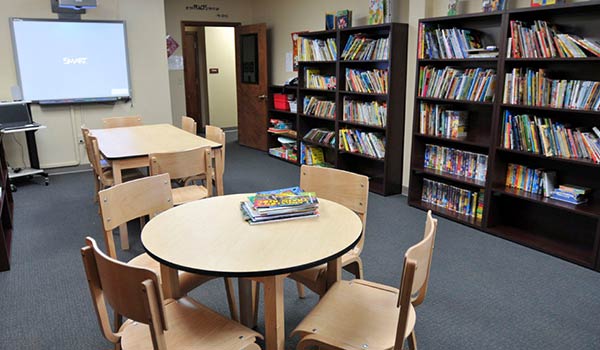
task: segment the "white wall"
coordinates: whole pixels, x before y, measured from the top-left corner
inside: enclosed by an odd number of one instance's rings
[[[122,115],[142,115],[146,124],[170,122],[171,117],[165,49],[165,26],[164,5],[162,0],[103,0],[98,2],[98,8],[89,10],[82,19],[125,20],[127,24],[128,45],[133,98],[132,103],[109,105],[92,104],[88,105],[45,107],[33,106],[32,111],[34,120],[49,127],[37,133],[37,143],[41,166],[48,167],[75,165],[87,161],[84,148],[80,142],[80,125],[83,123],[92,128],[101,126],[101,118]],[[11,100],[10,87],[17,84],[8,17],[57,18],[51,11],[49,0],[20,0],[18,1],[3,1],[0,16],[0,100]],[[20,148],[10,136],[5,141],[8,162],[14,167],[23,167]],[[27,152],[23,135],[18,135],[23,146],[27,161]]]
[[[209,115],[210,124],[220,127],[237,127],[237,105],[235,47],[235,31],[233,27],[205,27],[205,34],[206,60]],[[217,74],[210,74],[209,70],[216,67],[220,72]]]
[[[167,32],[170,35],[181,45],[182,42],[181,21],[218,22],[234,22],[245,24],[249,24],[254,23],[253,17],[254,9],[254,0],[218,0],[206,1],[182,0],[164,0]],[[180,125],[180,117],[186,113],[184,81],[184,74],[182,70],[173,70],[168,72],[171,99],[172,103],[172,112],[173,124]],[[212,8],[218,8],[218,11],[203,11],[188,9],[187,8],[196,4],[205,4]],[[182,50],[180,46],[174,54],[177,55],[182,55]]]

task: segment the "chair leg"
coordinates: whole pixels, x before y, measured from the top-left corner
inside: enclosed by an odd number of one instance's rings
[[[233,280],[230,278],[224,278],[225,287],[227,296],[227,299],[230,311],[231,319],[237,322],[239,322],[239,317],[237,305],[234,291],[234,287]]]
[[[364,279],[364,275],[363,268],[362,260],[359,259],[343,267],[344,269],[345,270],[351,273],[355,276],[356,279]]]
[[[297,289],[299,298],[302,299],[304,299],[306,297],[303,285],[299,282],[296,282]]]
[[[97,194],[100,190],[100,181],[94,170],[92,170],[93,176],[94,176],[95,190],[96,196],[94,196],[94,203],[97,203],[98,201],[98,196]]]
[[[260,283],[258,282],[253,281],[252,284],[252,294],[253,298],[252,305],[252,310],[253,314],[254,324],[255,326],[258,322],[258,313],[260,298]]]
[[[417,350],[417,342],[416,337],[414,329],[410,334],[408,338],[408,343],[409,349],[413,350]]]

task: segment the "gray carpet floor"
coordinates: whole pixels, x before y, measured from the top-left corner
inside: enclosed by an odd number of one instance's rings
[[[600,349],[600,274],[561,260],[440,218],[428,295],[424,304],[418,308],[416,330],[420,349]],[[34,181],[21,184],[15,195],[15,223],[11,271],[0,273],[0,349],[107,349],[110,344],[102,338],[92,306],[79,252],[87,235],[102,241],[101,225],[96,206],[92,201],[93,185],[91,173],[52,176],[50,186],[46,187]],[[422,236],[425,213],[407,206],[405,196],[382,197],[370,194],[365,249],[362,255],[367,279],[395,286],[399,285],[403,253]],[[233,143],[228,145],[225,193],[251,192],[298,184],[300,168],[269,157],[264,153],[245,148]],[[294,284],[288,280],[285,287],[286,333],[290,331],[318,301],[317,295],[310,293],[305,300],[298,300]],[[223,314],[228,314],[222,281],[214,280],[194,291],[192,296]],[[131,223],[132,250],[118,253],[123,261],[143,251],[136,233],[140,229]],[[296,345],[297,339],[289,339],[286,345],[291,349]]]

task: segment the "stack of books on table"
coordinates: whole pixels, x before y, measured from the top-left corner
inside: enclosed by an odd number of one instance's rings
[[[557,200],[567,202],[575,205],[585,203],[588,201],[588,197],[592,189],[583,187],[564,184],[566,185],[561,185],[552,192],[551,198]]]
[[[243,218],[250,224],[259,224],[315,217],[319,216],[318,207],[318,201],[314,192],[304,192],[298,187],[293,187],[273,191],[259,192],[240,203]]]

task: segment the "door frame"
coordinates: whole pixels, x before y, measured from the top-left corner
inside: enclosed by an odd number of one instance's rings
[[[222,22],[200,21],[191,21],[185,20],[180,22],[182,53],[183,49],[185,32],[185,26],[194,27],[232,27],[234,28],[241,25],[241,22]],[[187,97],[185,89],[185,72],[184,74],[184,96],[186,96],[186,114],[187,112]],[[206,122],[204,126],[210,124],[210,115],[207,115],[205,119]],[[199,110],[202,110],[201,102],[197,100]],[[185,63],[185,59],[183,63],[185,71],[186,61]],[[235,57],[236,61],[236,68],[237,66],[237,57]],[[198,96],[200,96],[200,91],[198,91]],[[198,88],[198,86],[195,87]]]

